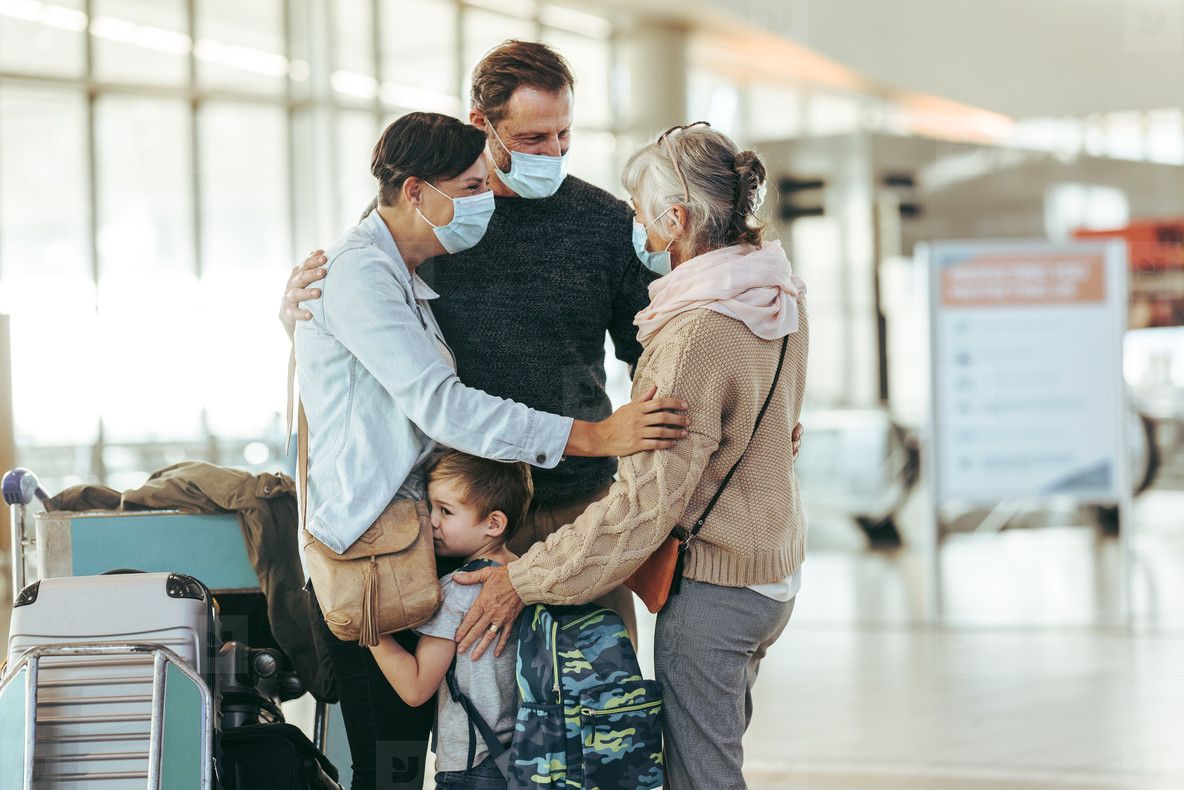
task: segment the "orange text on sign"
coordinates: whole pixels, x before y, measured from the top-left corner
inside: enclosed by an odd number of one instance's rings
[[[1106,297],[1106,277],[1105,258],[1100,255],[1074,255],[1028,257],[1020,256],[994,256],[978,258],[944,268],[940,277],[942,305],[947,307],[1008,306],[1102,302]]]

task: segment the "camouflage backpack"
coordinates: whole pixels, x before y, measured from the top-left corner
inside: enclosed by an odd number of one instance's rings
[[[661,691],[658,682],[642,678],[636,655],[620,617],[608,609],[589,604],[572,607],[534,605],[523,612],[518,643],[517,674],[520,703],[509,756],[508,781],[509,788],[564,788],[571,790],[662,788],[663,764],[661,749]]]

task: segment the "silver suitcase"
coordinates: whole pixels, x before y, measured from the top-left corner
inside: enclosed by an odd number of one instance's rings
[[[212,734],[216,726],[212,697],[218,630],[216,606],[208,589],[190,576],[167,573],[125,573],[109,575],[44,579],[26,587],[14,606],[0,706],[7,719],[0,787],[117,789],[166,787],[210,788]],[[13,720],[18,700],[25,720],[22,759],[14,766]],[[21,767],[21,784],[9,784]]]

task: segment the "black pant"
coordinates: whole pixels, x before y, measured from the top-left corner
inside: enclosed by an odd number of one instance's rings
[[[419,707],[409,707],[396,693],[380,670],[369,649],[334,637],[322,620],[319,627],[324,629],[339,694],[342,714],[350,747],[353,771],[352,790],[419,790],[423,787],[428,745],[436,708],[435,697]],[[413,654],[419,637],[409,630],[394,635],[397,642]]]

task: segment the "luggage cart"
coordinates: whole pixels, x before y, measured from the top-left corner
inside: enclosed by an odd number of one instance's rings
[[[27,583],[31,561],[35,562],[35,578],[97,575],[115,568],[132,567],[149,572],[175,572],[194,576],[218,594],[260,591],[256,575],[247,557],[236,514],[192,514],[177,510],[42,512],[34,514],[35,529],[29,534],[29,507],[36,497],[44,504],[49,498],[31,471],[19,468],[8,473],[1,482],[4,499],[12,508],[12,553],[14,597]]]
[[[27,790],[46,788],[145,788],[159,790],[165,787],[213,790],[213,748],[214,714],[212,694],[204,680],[173,651],[161,645],[146,643],[109,644],[93,643],[37,647],[23,653],[0,682],[0,787]],[[51,675],[70,666],[71,659],[102,659],[105,667],[125,669],[108,680],[123,685],[134,683],[150,685],[150,696],[120,694],[120,704],[133,710],[94,715],[85,712],[90,705],[110,706],[111,696],[81,696],[63,680],[55,682]]]
[[[4,500],[11,508],[13,598],[17,599],[28,584],[31,558],[36,561],[36,578],[101,574],[110,568],[133,564],[147,571],[174,571],[209,580],[215,593],[258,591],[257,580],[245,552],[237,519],[234,515],[187,514],[180,511],[114,511],[71,513],[36,513],[36,534],[29,534],[30,507],[36,499],[45,504],[49,498],[32,471],[18,467],[5,475],[0,486]],[[25,734],[11,731],[12,722],[26,722],[21,713],[12,718],[14,702],[0,699],[0,750],[6,766],[14,765],[6,751],[13,742],[24,742]],[[313,745],[325,754],[331,718],[326,704],[316,703]],[[35,674],[29,676],[26,662],[4,669],[2,690],[11,688],[17,673],[25,676],[25,698]],[[161,645],[137,643],[130,645],[143,662],[144,651],[169,650]],[[7,767],[0,777],[0,788],[22,786],[8,783]],[[185,518],[190,529],[178,531],[176,518]],[[348,764],[348,751],[343,740],[344,753],[331,755]],[[70,649],[94,647],[112,648],[108,645],[69,645]],[[66,646],[55,646],[47,650],[65,650]],[[204,788],[208,785],[184,785]],[[177,660],[174,653],[170,665]]]

